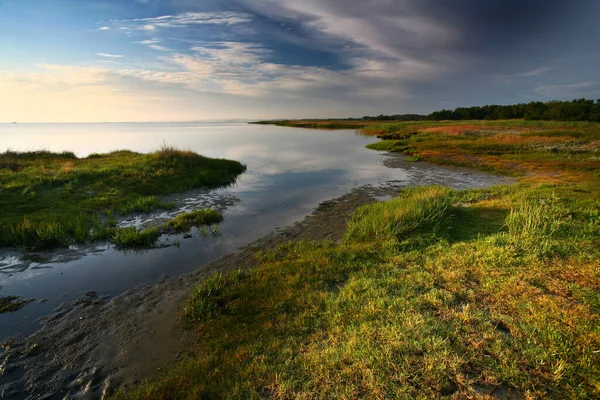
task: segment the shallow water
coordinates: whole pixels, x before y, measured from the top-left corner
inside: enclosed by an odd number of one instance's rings
[[[156,282],[165,275],[173,276],[196,269],[205,263],[246,245],[280,228],[288,226],[309,214],[323,201],[335,198],[358,186],[391,184],[400,186],[439,183],[459,188],[488,186],[503,181],[487,174],[406,162],[400,157],[367,150],[365,145],[377,139],[358,135],[352,131],[321,131],[269,126],[225,123],[218,124],[185,123],[133,124],[32,124],[0,125],[0,151],[47,149],[53,151],[71,150],[79,156],[119,149],[149,152],[165,143],[192,150],[207,156],[234,159],[246,164],[248,169],[234,186],[207,193],[201,190],[182,194],[175,199],[182,210],[206,205],[223,209],[225,218],[218,237],[204,237],[195,229],[191,238],[180,236],[162,237],[162,243],[166,245],[179,239],[181,245],[153,249],[141,252],[122,252],[103,244],[94,247],[55,252],[53,261],[41,263],[22,262],[19,252],[0,250],[0,295],[14,295],[37,299],[18,312],[0,315],[0,339],[17,334],[29,334],[39,328],[38,318],[50,313],[62,303],[72,301],[86,291],[96,291],[101,295],[114,296],[138,285]],[[157,213],[128,220],[125,224],[135,224],[161,215]]]

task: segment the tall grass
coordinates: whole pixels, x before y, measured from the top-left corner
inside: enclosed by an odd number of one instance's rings
[[[349,224],[345,235],[347,239],[367,241],[374,240],[388,240],[394,237],[400,237],[407,234],[416,229],[441,220],[446,213],[453,200],[453,193],[450,189],[438,186],[408,188],[400,197],[391,201],[378,203],[360,208],[354,214]]]
[[[210,276],[200,283],[193,291],[184,308],[184,314],[189,323],[198,323],[207,321],[227,308],[227,302],[225,299],[221,300],[224,290],[233,286],[241,282],[247,275],[243,270],[239,269],[228,273],[218,273]]]

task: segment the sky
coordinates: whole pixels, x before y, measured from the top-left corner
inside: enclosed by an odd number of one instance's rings
[[[349,117],[384,114],[427,113],[436,110],[463,106],[600,97],[600,0],[153,0],[0,0],[0,122],[98,122]]]

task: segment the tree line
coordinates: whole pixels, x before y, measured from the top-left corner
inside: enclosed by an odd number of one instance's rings
[[[453,110],[444,110],[436,111],[428,115],[411,114],[393,115],[381,115],[374,117],[363,116],[362,120],[369,121],[378,121],[391,120],[396,121],[443,120],[489,120],[512,119],[569,121],[593,121],[600,122],[600,99],[595,101],[582,98],[569,101],[530,102],[513,105],[492,105],[457,108]]]

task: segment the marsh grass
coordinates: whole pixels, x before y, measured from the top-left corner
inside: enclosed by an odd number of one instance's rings
[[[0,154],[0,207],[4,210],[0,217],[0,246],[16,246],[26,251],[47,249],[115,237],[114,226],[116,217],[136,212],[147,212],[160,208],[171,208],[172,204],[160,201],[161,195],[202,187],[213,188],[234,184],[238,175],[245,171],[245,166],[235,161],[206,158],[195,153],[165,146],[152,154],[140,154],[125,150],[116,151],[106,154],[94,154],[80,160],[72,152],[56,153],[40,151],[22,153],[10,151]]]
[[[100,227],[98,235],[109,240],[119,248],[124,249],[131,249],[150,248],[155,246],[157,241],[161,235],[171,233],[183,233],[188,232],[194,227],[198,227],[201,235],[204,237],[210,236],[215,238],[220,236],[220,232],[217,224],[221,223],[224,219],[222,213],[218,211],[210,209],[201,209],[179,214],[165,223],[150,228],[122,227],[117,228],[115,225],[107,227]]]
[[[13,312],[17,311],[23,307],[28,303],[32,301],[31,299],[25,299],[15,296],[0,296],[0,314]]]
[[[229,299],[222,297],[226,289],[232,287],[241,282],[248,274],[240,269],[227,273],[219,273],[212,275],[207,278],[193,290],[190,298],[185,305],[184,312],[185,317],[189,323],[199,323],[207,321],[220,313],[226,312]]]
[[[161,233],[158,228],[139,229],[134,227],[124,227],[122,228],[116,228],[111,234],[110,239],[117,247],[129,249],[134,248],[146,248],[154,246]]]
[[[418,187],[406,189],[401,197],[390,201],[377,203],[371,206],[359,208],[354,214],[345,233],[347,239],[364,241],[377,240],[388,240],[394,238],[400,238],[419,228],[435,223],[443,218],[452,202],[453,193],[450,189],[438,186]]]
[[[165,229],[174,231],[179,233],[188,231],[193,227],[197,227],[205,225],[211,225],[223,222],[223,215],[218,211],[210,209],[203,209],[199,210],[196,210],[189,212],[182,213],[178,215],[165,224]]]
[[[467,128],[461,123],[408,123],[377,126],[377,132],[403,135],[372,147],[402,150],[441,164],[469,166],[523,177],[518,184],[477,190],[455,191],[437,186],[408,189],[397,199],[360,208],[353,216],[341,243],[295,241],[256,255],[257,266],[239,276],[217,275],[197,287],[186,306],[185,316],[199,337],[193,354],[156,380],[115,394],[116,399],[173,399],[218,398],[230,399],[291,398],[483,398],[510,393],[517,398],[539,399],[600,398],[600,200],[600,168],[592,153],[569,153],[569,143],[595,148],[600,130],[598,124],[501,121],[474,123]]]
[[[600,364],[596,350],[600,344],[598,299],[592,293],[598,286],[599,235],[593,207],[581,198],[569,202],[546,188],[502,187],[461,193],[438,187],[413,188],[383,207],[379,203],[363,207],[353,216],[343,243],[293,241],[274,250],[257,254],[258,265],[250,271],[213,275],[194,289],[184,311],[187,320],[199,335],[195,356],[180,363],[159,380],[116,394],[116,398],[231,398],[400,398],[483,397],[482,387],[512,390],[527,398],[591,398],[599,395]],[[566,253],[529,251],[542,238],[554,248],[569,249]],[[585,233],[572,237],[575,229]],[[559,210],[548,215],[548,207]]]

